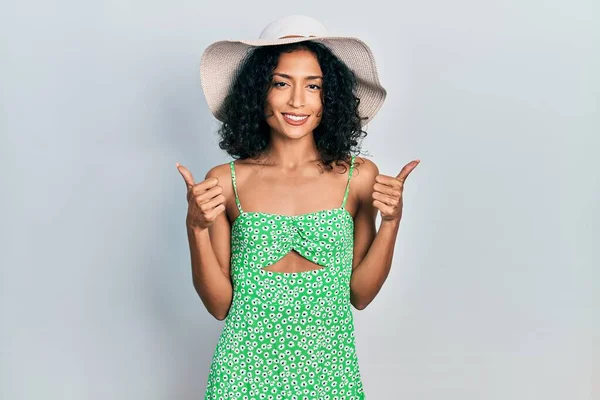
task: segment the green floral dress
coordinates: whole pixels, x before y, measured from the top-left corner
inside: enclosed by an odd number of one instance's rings
[[[230,162],[232,179],[239,215],[232,225],[231,244],[231,272],[233,284],[233,300],[211,362],[205,400],[356,400],[365,399],[355,345],[354,324],[350,301],[350,280],[352,271],[354,222],[352,216],[345,208],[354,162],[353,156],[341,207],[292,216],[258,212],[244,212],[240,204],[235,181],[234,161]],[[320,265],[320,269],[294,273],[274,272],[262,269],[277,262],[293,250],[309,260]]]

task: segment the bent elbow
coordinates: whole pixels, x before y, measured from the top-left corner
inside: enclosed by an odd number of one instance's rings
[[[354,307],[356,309],[360,311],[365,309],[367,307],[369,303],[365,302],[360,302],[354,301],[356,302],[352,302],[352,304]]]
[[[214,318],[220,321],[222,321],[226,319],[227,315],[228,314],[212,314]]]
[[[225,320],[229,312],[229,309],[220,309],[216,308],[212,310],[211,309],[210,313],[214,318],[220,321],[221,321]]]
[[[216,319],[220,321],[222,321],[226,319],[229,313],[229,307],[226,309],[222,309],[220,310],[216,309],[211,312],[211,315]]]

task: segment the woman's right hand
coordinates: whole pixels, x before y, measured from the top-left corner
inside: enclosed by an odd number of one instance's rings
[[[199,183],[195,183],[191,171],[176,162],[177,168],[183,177],[187,188],[188,213],[186,219],[186,224],[188,228],[204,230],[209,227],[215,220],[218,215],[225,210],[225,197],[222,195],[223,189],[219,184],[217,178],[209,178]]]

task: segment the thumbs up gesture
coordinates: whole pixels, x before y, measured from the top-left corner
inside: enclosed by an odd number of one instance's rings
[[[195,183],[191,171],[176,162],[177,167],[185,182],[187,189],[188,212],[186,219],[186,224],[188,228],[201,229],[206,229],[213,223],[218,215],[225,210],[225,196],[222,195],[223,189],[219,184],[217,178],[209,178],[199,183]]]
[[[387,221],[400,220],[402,216],[403,200],[403,190],[406,179],[410,173],[420,162],[420,160],[414,160],[407,164],[396,177],[388,176],[380,174],[375,177],[376,182],[373,186],[373,205],[380,211],[381,215],[382,221]]]

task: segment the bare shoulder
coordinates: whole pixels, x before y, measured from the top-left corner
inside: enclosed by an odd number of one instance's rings
[[[356,171],[361,171],[358,173],[369,176],[373,178],[379,173],[378,167],[375,162],[369,159],[360,156],[356,156],[355,159],[355,167],[354,167]]]
[[[231,171],[229,161],[228,163],[220,164],[213,167],[209,169],[205,176],[205,179],[212,178],[217,178],[219,182],[218,183],[219,185],[224,186],[223,184],[230,180],[231,176]]]
[[[370,202],[375,181],[375,177],[380,173],[376,163],[366,158],[357,156],[355,159],[355,164],[352,179],[356,195],[360,203],[366,201]]]
[[[375,177],[379,174],[379,170],[376,163],[366,158],[357,156],[355,159],[355,164],[352,179],[356,181],[356,185],[367,184],[371,185],[375,181]]]

